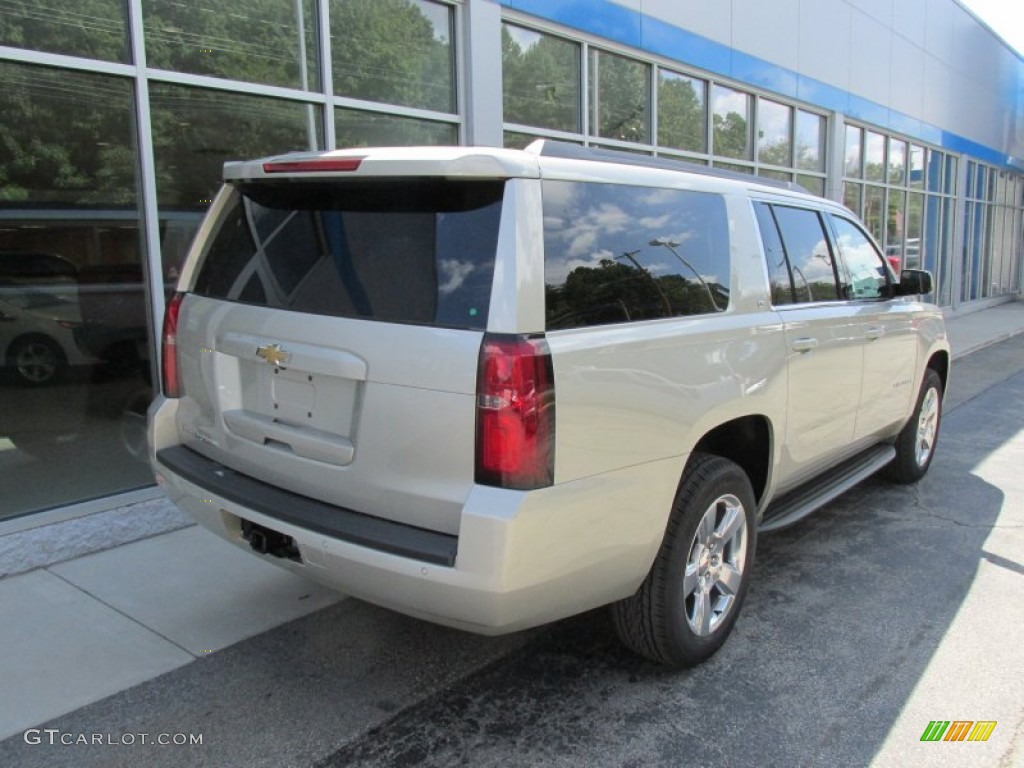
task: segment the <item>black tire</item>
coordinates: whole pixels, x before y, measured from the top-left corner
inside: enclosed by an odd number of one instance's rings
[[[895,483],[906,484],[917,482],[926,474],[933,458],[938,438],[942,412],[943,386],[938,373],[932,369],[926,369],[913,414],[899,434],[895,442],[896,456],[886,469],[886,476]]]
[[[697,453],[692,456],[679,487],[661,548],[645,581],[634,595],[611,606],[616,631],[624,644],[638,654],[671,667],[688,667],[702,662],[718,650],[732,631],[748,588],[756,544],[755,497],[748,477],[736,463],[720,457]],[[714,535],[709,540],[707,522],[713,520]],[[726,517],[737,519],[732,526],[722,525]],[[701,613],[697,609],[702,604],[712,610]],[[728,579],[730,589],[718,576]],[[695,631],[694,627],[703,628],[706,632]],[[718,534],[729,533],[724,540]]]
[[[40,334],[33,334],[20,337],[10,344],[6,354],[6,362],[13,372],[17,382],[25,386],[38,386],[55,383],[60,380],[67,368],[67,359],[59,344],[47,336]]]

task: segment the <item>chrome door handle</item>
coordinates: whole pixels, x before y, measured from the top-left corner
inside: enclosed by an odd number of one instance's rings
[[[818,339],[811,337],[805,337],[794,340],[791,346],[793,350],[802,353],[808,352],[818,346]]]
[[[867,340],[872,341],[879,339],[884,335],[884,329],[879,326],[870,326],[865,329],[865,336]]]

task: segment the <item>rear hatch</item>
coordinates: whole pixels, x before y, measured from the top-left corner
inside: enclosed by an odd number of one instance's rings
[[[178,436],[186,446],[239,472],[305,496],[372,515],[450,534],[457,534],[461,508],[474,480],[475,392],[480,341],[487,324],[505,181],[427,177],[304,177],[294,174],[234,181],[218,200],[216,220],[208,227],[180,309],[177,343],[181,397],[177,413]]]

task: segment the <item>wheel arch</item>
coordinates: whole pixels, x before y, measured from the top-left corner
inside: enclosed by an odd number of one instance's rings
[[[772,423],[766,416],[757,414],[739,417],[718,425],[703,435],[693,448],[691,455],[699,453],[716,455],[734,462],[741,467],[747,475],[754,491],[756,502],[760,504],[768,487],[770,477],[773,437]]]
[[[926,365],[926,369],[932,369],[938,374],[942,384],[943,389],[943,393],[947,390],[950,360],[948,351],[944,350],[939,350],[932,354],[928,360]]]

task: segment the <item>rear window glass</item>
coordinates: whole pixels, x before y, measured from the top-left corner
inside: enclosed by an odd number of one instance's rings
[[[543,190],[546,306],[547,329],[552,330],[718,312],[726,310],[729,302],[730,253],[727,215],[724,200],[717,194],[680,190],[584,182],[544,181]]]
[[[208,297],[314,314],[471,329],[486,328],[504,183],[500,181],[453,182],[444,180],[403,179],[378,182],[256,182],[235,185],[240,193],[223,215],[198,273],[194,293]]]

